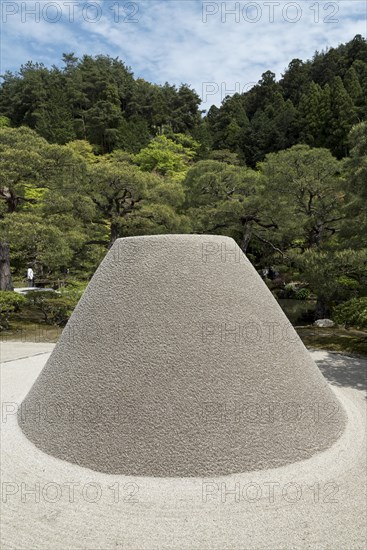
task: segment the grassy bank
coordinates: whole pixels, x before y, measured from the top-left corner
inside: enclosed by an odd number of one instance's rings
[[[360,354],[367,356],[367,332],[351,328],[352,329],[337,328],[319,328],[312,326],[307,326],[305,327],[296,327],[297,332],[307,348],[322,349],[322,350],[344,352]]]

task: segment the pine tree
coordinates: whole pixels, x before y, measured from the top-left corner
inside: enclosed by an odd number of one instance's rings
[[[310,78],[309,74],[310,70],[310,62],[305,63],[299,59],[293,59],[287,69],[280,82],[282,88],[286,99],[290,99],[294,105],[298,105],[301,97],[309,83]]]
[[[348,69],[345,75],[344,80],[344,86],[349,95],[353,101],[356,106],[362,94],[362,90],[357,73],[353,66]]]
[[[321,141],[320,137],[322,129],[322,121],[320,115],[322,99],[322,91],[320,86],[314,82],[311,82],[306,93],[302,94],[299,107],[302,127],[301,134],[301,139],[303,141],[311,146],[315,146],[317,147],[321,145]]]
[[[320,120],[320,130],[318,146],[326,147],[329,139],[330,128],[332,121],[332,95],[330,85],[326,84],[322,90],[320,101],[320,110],[319,114]]]
[[[349,95],[344,86],[341,77],[337,76],[331,83],[331,107],[332,117],[327,144],[338,158],[342,158],[348,154],[348,136],[352,127],[357,121],[357,112],[352,99]]]

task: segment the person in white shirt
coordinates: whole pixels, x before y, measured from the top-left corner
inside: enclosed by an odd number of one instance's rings
[[[33,287],[34,285],[34,273],[32,268],[30,266],[27,271],[27,275],[28,285],[29,287]]]

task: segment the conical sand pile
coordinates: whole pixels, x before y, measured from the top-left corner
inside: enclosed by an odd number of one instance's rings
[[[304,459],[331,446],[345,428],[345,414],[300,340],[266,286],[232,239],[214,236],[171,235],[121,239],[116,242],[98,269],[63,333],[51,357],[22,405],[18,418],[24,432],[35,445],[50,455],[99,471],[115,474],[163,476],[211,476],[276,467]]]

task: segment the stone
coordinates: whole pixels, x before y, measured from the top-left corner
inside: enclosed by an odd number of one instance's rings
[[[321,328],[331,328],[335,326],[335,324],[332,320],[328,319],[319,319],[314,322],[314,326]]]

